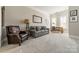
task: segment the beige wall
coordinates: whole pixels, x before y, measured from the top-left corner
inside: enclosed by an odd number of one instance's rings
[[[5,26],[13,24],[11,25],[20,25],[21,27],[25,27],[25,25],[21,23],[21,20],[28,19],[30,20],[30,26],[47,26],[49,29],[50,25],[50,21],[49,16],[48,14],[44,14],[42,13],[27,7],[23,6],[6,6],[5,9]],[[33,23],[32,20],[32,15],[36,15],[42,17],[42,23]]]
[[[0,48],[1,46],[1,5],[0,7]]]
[[[77,12],[78,16],[78,22],[74,23],[70,23],[69,21],[69,34],[70,36],[74,36],[79,37],[79,6],[71,6],[69,7],[69,11],[72,10],[78,10],[78,14]],[[69,17],[70,17],[70,16],[69,15]]]
[[[22,21],[25,19],[29,19],[30,21],[30,26],[47,26],[45,27],[50,28],[50,23],[49,14],[45,13],[42,13],[42,12],[35,9],[30,8],[27,6],[6,6],[5,9],[4,21],[4,25],[2,28],[3,33],[2,38],[4,38],[0,41],[2,41],[2,45],[3,45],[3,41],[5,41],[6,35],[6,27],[4,26],[10,25],[19,25],[21,29],[26,29],[26,25],[21,22]],[[42,17],[42,23],[33,23],[32,20],[32,15],[36,15]]]

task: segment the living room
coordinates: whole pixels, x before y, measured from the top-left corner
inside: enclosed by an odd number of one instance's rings
[[[79,29],[78,26],[79,23],[73,24],[71,21],[71,24],[68,20],[69,18],[67,17],[70,17],[68,12],[77,8],[78,9],[79,7],[75,7],[71,6],[70,7],[66,6],[41,6],[43,7],[39,6],[3,6],[3,11],[2,15],[5,15],[2,18],[2,37],[1,44],[2,42],[1,46],[2,45],[1,51],[5,51],[7,52],[6,50],[8,49],[9,52],[20,52],[22,50],[21,52],[42,52],[46,53],[44,52],[79,52],[77,51],[76,51],[76,47],[77,47],[75,42],[74,41],[69,39],[69,37],[76,39],[78,39],[78,32],[76,32],[75,30],[79,31],[77,30]],[[13,39],[15,37],[7,37],[7,35],[5,35],[9,32],[6,32],[6,26],[14,27],[19,26],[20,30],[20,31],[24,31],[28,32],[28,36],[26,37],[30,37],[22,43],[18,41],[19,43],[17,44],[13,44],[12,42],[14,41],[8,41],[12,39],[15,40],[16,39]],[[78,29],[74,29],[73,28],[74,25],[74,28],[76,28]],[[31,27],[32,29],[32,30],[30,29]],[[42,46],[39,45],[42,44]],[[62,39],[64,38],[65,40]],[[69,43],[69,48],[68,46]],[[27,48],[29,49],[24,49]],[[36,31],[37,29],[37,33]],[[32,39],[31,37],[32,35]],[[52,41],[53,39],[53,43]],[[19,47],[20,49],[19,51]],[[54,20],[56,21],[53,21]],[[67,21],[64,21],[65,20]],[[68,41],[69,40],[71,41]],[[11,44],[8,44],[9,43]],[[65,45],[67,46],[64,46]],[[9,51],[10,50],[12,51]]]

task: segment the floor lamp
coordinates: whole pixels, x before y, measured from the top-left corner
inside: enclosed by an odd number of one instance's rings
[[[25,19],[24,22],[26,25],[26,30],[29,30],[29,19]]]

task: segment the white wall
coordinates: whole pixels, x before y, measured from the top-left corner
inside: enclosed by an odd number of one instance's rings
[[[79,6],[71,6],[69,7],[69,12],[72,10],[78,10],[78,13],[77,13],[78,14],[78,22],[74,23],[69,22],[69,34],[70,36],[73,36],[73,39],[74,37],[78,37],[79,38]],[[71,16],[69,15],[69,17]],[[70,14],[70,13],[69,13]]]
[[[1,5],[0,7],[0,48],[1,46]]]
[[[34,26],[48,26],[46,27],[50,28],[50,22],[49,15],[48,14],[44,14],[42,13],[27,7],[23,6],[6,6],[5,9],[5,26],[10,25],[18,25],[26,27],[25,26],[25,25],[20,22],[25,19],[29,19],[30,21],[30,25],[32,26],[36,25]],[[32,20],[32,15],[36,15],[42,17],[42,23],[33,23]]]
[[[55,17],[57,18],[57,20],[56,23],[57,21],[56,26],[60,26],[60,17],[62,16],[66,16],[67,18],[66,17],[67,21],[67,31],[68,29],[68,10],[63,10],[65,11],[58,12],[54,14],[51,14],[50,18],[51,16],[51,21],[52,23],[52,18]],[[52,24],[51,25],[52,27]]]

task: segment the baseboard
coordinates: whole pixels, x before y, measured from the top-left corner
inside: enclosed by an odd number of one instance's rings
[[[79,36],[69,35],[70,38],[75,39],[79,39]]]

